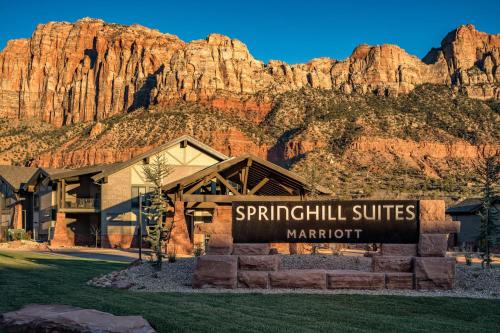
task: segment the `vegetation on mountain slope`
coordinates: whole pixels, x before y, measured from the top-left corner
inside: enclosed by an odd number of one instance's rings
[[[323,184],[330,187],[340,197],[448,197],[454,200],[475,193],[475,176],[472,163],[475,157],[471,152],[478,145],[491,145],[497,148],[500,141],[500,107],[498,101],[483,101],[467,98],[444,86],[423,84],[410,93],[396,97],[365,95],[346,95],[333,90],[304,89],[275,96],[272,110],[260,124],[248,121],[235,110],[219,110],[192,103],[179,103],[171,107],[143,109],[102,120],[98,133],[93,133],[94,123],[84,123],[58,128],[39,122],[12,122],[1,120],[0,138],[0,156],[5,163],[26,164],[43,152],[61,152],[84,151],[91,148],[119,151],[140,147],[156,146],[182,134],[190,134],[209,145],[224,146],[220,133],[226,131],[238,131],[256,147],[263,147],[269,158],[306,176],[311,172],[312,166],[321,171]]]

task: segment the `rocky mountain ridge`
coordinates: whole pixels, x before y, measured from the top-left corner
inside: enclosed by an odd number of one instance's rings
[[[477,99],[499,99],[500,63],[500,34],[489,34],[477,31],[472,25],[462,26],[451,32],[443,40],[440,48],[432,49],[423,61],[394,45],[358,46],[347,59],[340,61],[327,58],[314,59],[305,64],[290,65],[280,61],[271,61],[267,64],[255,59],[241,41],[213,33],[205,39],[187,43],[174,36],[136,25],[127,26],[106,23],[101,20],[85,18],[74,23],[54,22],[39,25],[29,39],[11,40],[0,54],[0,116],[17,119],[37,119],[58,126],[101,120],[141,108],[165,108],[180,102],[193,102],[234,112],[253,122],[261,122],[271,109],[276,96],[284,92],[308,88],[337,90],[345,94],[374,94],[384,96],[395,96],[408,93],[421,84],[444,84]]]

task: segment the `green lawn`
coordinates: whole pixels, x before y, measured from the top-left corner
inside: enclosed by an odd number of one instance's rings
[[[82,259],[64,259],[58,256],[30,253],[5,251],[0,253],[0,312],[13,310],[30,303],[61,303],[107,311],[117,315],[143,315],[159,332],[182,331],[251,331],[255,332],[338,331],[437,331],[442,332],[463,331],[498,332],[500,327],[500,301],[446,298],[424,298],[347,295],[318,295],[198,294],[177,294],[161,293],[153,294],[95,288],[86,286],[85,282],[93,276],[122,267],[121,263]]]

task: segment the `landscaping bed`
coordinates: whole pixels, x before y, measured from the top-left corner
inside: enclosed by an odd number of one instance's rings
[[[439,296],[485,298],[500,298],[500,267],[496,266],[489,270],[482,269],[480,265],[474,264],[470,266],[463,264],[457,264],[456,271],[455,289],[448,291],[386,290],[330,290],[290,289],[193,289],[191,283],[195,267],[196,258],[181,258],[173,263],[164,262],[162,270],[157,272],[148,262],[140,265],[133,265],[123,270],[113,272],[90,280],[87,284],[99,287],[129,289],[133,291],[158,292],[218,293],[303,293],[334,294],[359,294],[382,295],[427,296]],[[282,255],[282,269],[321,269],[330,270],[339,269],[348,270],[371,271],[371,258],[360,256],[308,255]]]

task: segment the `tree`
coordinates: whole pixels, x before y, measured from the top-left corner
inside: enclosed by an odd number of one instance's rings
[[[482,193],[481,202],[481,206],[478,213],[481,219],[479,238],[479,247],[482,254],[482,267],[491,268],[491,248],[496,242],[496,238],[499,232],[499,210],[495,207],[494,202],[496,199],[496,189],[498,185],[500,170],[500,155],[498,151],[492,152],[485,147],[479,149],[480,155],[475,167],[479,177],[479,183]]]
[[[166,158],[162,155],[157,154],[153,158],[151,163],[143,165],[142,169],[145,180],[149,183],[153,184],[154,190],[148,193],[148,203],[143,206],[143,213],[147,221],[147,232],[146,241],[150,243],[153,254],[152,259],[157,270],[161,270],[163,255],[163,247],[170,239],[174,224],[174,220],[167,221],[166,214],[169,206],[168,200],[162,191],[163,180],[173,171],[168,164]]]

